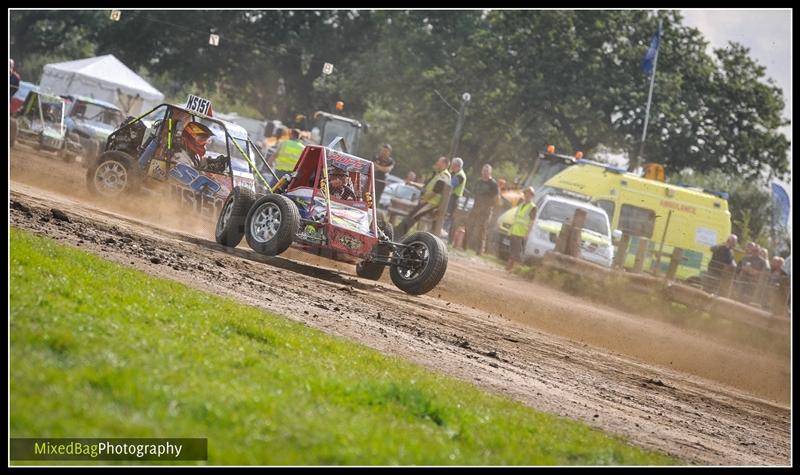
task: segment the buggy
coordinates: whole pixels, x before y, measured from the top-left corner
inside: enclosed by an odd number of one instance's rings
[[[130,117],[109,136],[100,154],[88,163],[86,181],[89,192],[105,198],[115,198],[138,193],[146,193],[168,197],[180,205],[212,221],[218,215],[227,196],[234,188],[245,189],[253,193],[267,186],[256,167],[255,159],[265,160],[241,126],[212,117],[210,105],[198,111],[196,97],[191,95],[186,107],[163,103],[138,118]],[[189,148],[188,129],[206,131],[200,151]]]
[[[244,188],[235,187],[225,201],[216,225],[216,242],[234,248],[245,237],[249,246],[258,253],[269,256],[279,255],[291,246],[307,252],[337,260],[356,264],[356,273],[360,277],[378,281],[388,265],[392,282],[403,291],[415,295],[427,293],[437,285],[444,275],[447,267],[447,247],[439,238],[428,232],[415,232],[398,242],[394,241],[392,225],[380,219],[374,197],[374,166],[372,162],[347,153],[345,142],[338,136],[329,146],[306,145],[293,171],[281,177],[266,194],[259,196]]]
[[[11,116],[10,144],[12,148],[19,142],[32,147],[39,151],[51,154],[68,162],[74,160],[76,156],[84,153],[81,144],[67,136],[67,129],[65,123],[65,102],[63,98],[33,90],[27,94],[24,104]]]

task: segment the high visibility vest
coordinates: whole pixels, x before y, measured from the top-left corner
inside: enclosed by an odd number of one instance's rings
[[[466,183],[466,175],[462,168],[459,172],[455,173],[454,177],[456,176],[460,176],[461,180],[460,184],[455,187],[452,191],[452,195],[458,197],[462,197],[463,195]]]
[[[514,221],[511,227],[510,232],[511,236],[526,237],[532,221],[530,217],[531,210],[535,207],[532,202],[524,202],[518,207],[514,217]]]
[[[441,201],[441,193],[434,193],[434,188],[437,181],[444,181],[449,184],[451,178],[450,174],[448,170],[443,170],[435,175],[425,186],[425,195],[430,195],[430,197],[424,200],[428,203],[433,205],[438,206]]]
[[[294,140],[287,140],[281,144],[276,152],[275,161],[275,167],[277,171],[282,171],[289,172],[293,171],[296,164],[300,157],[304,148],[303,144]]]

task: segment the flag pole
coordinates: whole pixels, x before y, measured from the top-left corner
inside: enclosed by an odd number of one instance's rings
[[[654,83],[656,72],[658,56],[660,48],[662,25],[662,19],[659,19],[658,33],[659,37],[658,40],[660,45],[656,49],[650,83],[643,131],[638,156],[629,171],[633,171],[641,164],[644,146],[646,137],[653,91]]]

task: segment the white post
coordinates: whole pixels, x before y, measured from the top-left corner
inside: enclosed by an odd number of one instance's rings
[[[646,109],[646,113],[642,137],[638,157],[629,171],[634,171],[641,163],[646,136],[653,90],[656,72],[658,56],[660,48],[662,27],[662,21],[660,18],[658,27],[659,43],[658,47],[656,50],[650,84]]]

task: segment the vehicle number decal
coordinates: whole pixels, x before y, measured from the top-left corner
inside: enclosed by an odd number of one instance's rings
[[[173,198],[178,200],[181,206],[189,209],[204,216],[211,217],[218,216],[224,203],[224,199],[202,193],[189,188],[185,188],[173,183],[171,190],[171,194]]]
[[[185,107],[186,109],[211,117],[211,103],[210,101],[194,95],[190,94],[188,97],[187,102]]]

